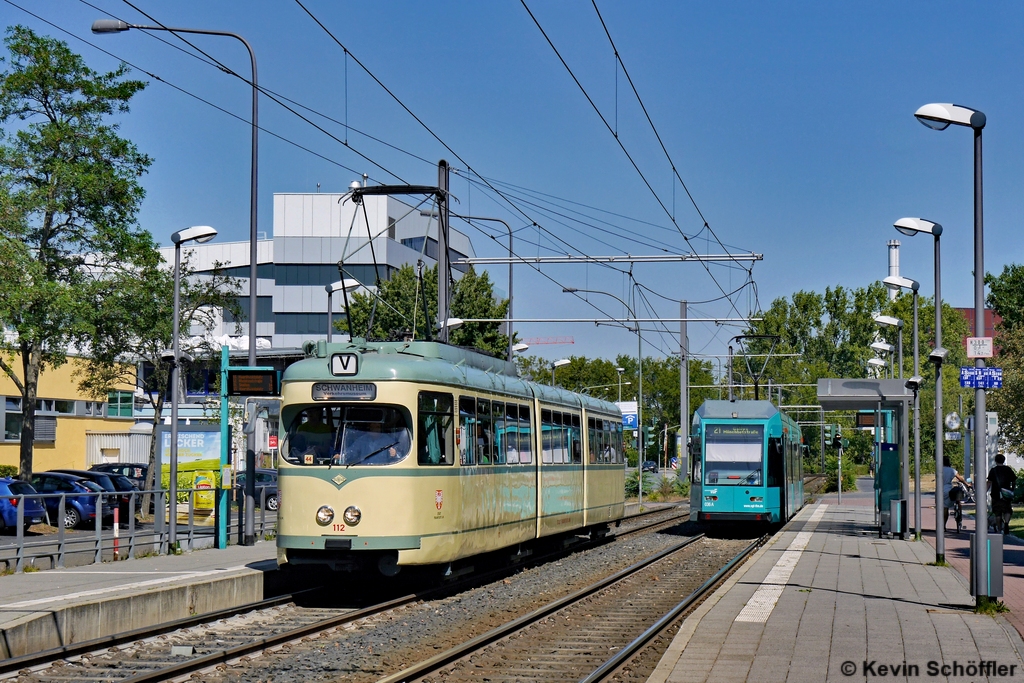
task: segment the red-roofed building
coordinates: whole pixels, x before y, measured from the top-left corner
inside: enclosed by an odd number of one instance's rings
[[[967,321],[969,326],[969,332],[968,336],[996,337],[996,325],[1001,321],[1001,317],[994,313],[992,309],[985,308],[985,328],[982,334],[975,333],[975,309],[973,308],[957,308],[955,309],[963,314]],[[994,340],[994,352],[998,355],[998,342]],[[966,337],[963,341],[964,348],[966,348]]]

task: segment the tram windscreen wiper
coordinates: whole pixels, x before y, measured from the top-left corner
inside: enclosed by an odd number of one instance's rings
[[[399,444],[399,439],[393,442],[375,450],[360,458],[352,462],[346,463],[346,467],[350,467],[356,464],[359,464],[378,454]]]

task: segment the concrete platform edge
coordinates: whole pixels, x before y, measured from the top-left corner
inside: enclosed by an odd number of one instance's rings
[[[238,606],[262,600],[264,596],[264,572],[253,570],[239,572],[184,584],[173,584],[132,595],[118,595],[102,599],[30,612],[0,626],[0,658],[16,657],[62,646],[156,625],[174,620]]]
[[[665,683],[674,670],[682,654],[702,619],[735,584],[739,582],[750,568],[781,539],[784,532],[788,531],[791,525],[805,521],[802,517],[809,516],[816,503],[804,507],[794,518],[775,534],[771,540],[760,548],[746,560],[740,568],[735,572],[681,624],[678,632],[649,678],[647,683]]]

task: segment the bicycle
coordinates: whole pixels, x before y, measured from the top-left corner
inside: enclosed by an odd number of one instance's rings
[[[969,491],[963,484],[957,482],[951,489],[949,493],[949,497],[952,507],[947,509],[947,517],[950,510],[953,512],[953,516],[956,523],[956,533],[961,533],[963,526],[963,510],[962,505],[964,500],[968,499]]]

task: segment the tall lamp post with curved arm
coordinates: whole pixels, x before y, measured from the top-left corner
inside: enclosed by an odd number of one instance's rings
[[[974,270],[975,336],[980,337],[985,335],[985,317],[983,229],[982,138],[982,133],[987,121],[985,114],[970,108],[948,103],[931,103],[920,107],[914,115],[923,125],[936,130],[942,130],[952,125],[972,128],[974,144]],[[988,516],[988,502],[985,495],[977,496],[975,545],[971,550],[975,572],[974,581],[977,605],[982,608],[989,602],[989,554],[987,534]],[[985,388],[977,387],[975,395],[975,463],[987,462],[986,453],[986,397]],[[985,368],[985,363],[982,358],[976,358],[975,368]],[[936,434],[940,433],[942,421],[940,415],[936,423]],[[1001,558],[996,558],[1001,572]],[[938,254],[938,240],[936,235],[936,254]]]
[[[231,37],[243,43],[250,56],[252,79],[251,154],[250,193],[250,251],[248,361],[249,366],[256,366],[257,288],[257,245],[258,139],[258,83],[256,59],[251,46],[245,38],[232,32],[198,29],[140,25],[129,24],[123,21],[110,19],[100,19],[93,23],[91,29],[94,34],[119,33],[134,29]],[[243,544],[248,546],[255,545],[254,520],[255,498],[255,476],[248,476],[246,482]],[[247,435],[246,468],[250,471],[255,468],[255,433]]]
[[[210,241],[217,235],[217,231],[209,226],[193,226],[172,234],[171,239],[174,245],[173,300],[171,392],[171,410],[169,468],[169,492],[170,514],[168,533],[169,550],[175,553],[177,541],[177,488],[178,422],[179,386],[181,352],[180,347],[180,277],[181,245],[189,242],[204,243]]]

